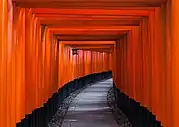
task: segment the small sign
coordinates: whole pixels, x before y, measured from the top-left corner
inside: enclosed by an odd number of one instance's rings
[[[78,55],[78,49],[72,49],[72,54],[74,55]]]

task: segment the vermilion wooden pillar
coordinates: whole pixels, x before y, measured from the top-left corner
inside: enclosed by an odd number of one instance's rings
[[[11,84],[6,84],[8,83],[7,80],[8,75],[7,74],[7,68],[9,68],[9,64],[7,67],[8,59],[8,57],[11,57],[8,54],[8,4],[6,0],[1,0],[0,3],[0,19],[1,17],[0,24],[0,57],[0,90],[0,126],[7,126],[7,112],[9,108],[9,106],[7,105],[8,101],[6,100],[10,98],[7,98],[7,91],[9,91],[7,86]]]
[[[175,71],[174,65],[173,67],[172,63],[172,51],[173,53],[172,45],[174,46],[176,45],[173,45],[174,41],[172,38],[173,38],[173,27],[177,27],[174,24],[172,17],[173,14],[172,5],[173,2],[170,0],[169,0],[166,5],[166,55],[167,53],[166,58],[166,71],[167,69],[166,78],[166,91],[167,91],[166,93],[167,97],[166,108],[167,106],[166,110],[166,114],[169,116],[167,122],[167,127],[171,126],[176,127],[177,125],[177,123],[176,122],[174,126],[174,121],[176,121],[176,119],[174,117],[174,113],[175,111],[173,107],[173,103],[174,101],[172,93],[173,95],[173,83],[172,81],[174,74],[172,73],[174,68]]]
[[[57,90],[59,88],[66,83],[76,78],[84,76],[88,74],[100,72],[109,70],[110,65],[102,66],[99,70],[98,67],[102,64],[110,61],[103,57],[108,57],[108,53],[101,54],[97,52],[87,51],[80,51],[82,55],[76,56],[72,56],[70,49],[63,47],[58,48],[57,39],[51,34],[47,28],[43,31],[40,23],[37,17],[32,13],[31,9],[15,7],[13,7],[11,1],[8,5],[7,0],[1,0],[0,3],[0,52],[0,110],[0,126],[5,127],[15,127],[17,123],[21,121],[27,114],[31,114],[33,110],[38,108],[42,106]],[[86,58],[84,60],[84,54],[86,54]],[[58,87],[58,80],[60,85]],[[81,70],[81,65],[83,66]],[[94,67],[94,70],[91,68]]]
[[[15,74],[14,68],[15,70],[14,65],[14,54],[15,56],[14,51],[14,47],[15,45],[13,41],[13,8],[14,8],[11,1],[12,0],[8,0],[8,48],[7,52],[8,50],[8,54],[7,71],[7,95],[8,99],[7,97],[8,103],[6,104],[10,106],[8,106],[7,115],[7,127],[15,127],[16,118],[15,117],[15,107],[14,107],[16,99],[15,98],[15,88],[14,81],[16,73]]]
[[[118,41],[115,46],[116,46],[115,52],[116,54],[116,68],[117,72],[115,72],[116,76],[115,80],[119,86],[120,90],[132,98],[141,103],[141,105],[145,106],[157,116],[157,120],[161,121],[163,126],[168,126],[170,122],[170,118],[171,114],[167,115],[167,106],[169,101],[170,95],[166,93],[167,89],[166,80],[166,62],[167,64],[166,57],[166,46],[165,31],[166,33],[165,26],[165,7],[161,5],[161,8],[156,8],[151,11],[149,17],[142,20],[139,27],[133,28],[132,31],[128,32],[127,41],[125,36]],[[161,108],[161,104],[163,105]]]
[[[179,115],[179,107],[178,109],[179,101],[179,82],[179,77],[178,79],[179,73],[179,49],[178,51],[179,45],[179,36],[178,34],[179,30],[179,26],[178,21],[179,23],[179,19],[178,15],[179,11],[178,4],[179,6],[179,1],[175,0],[171,0],[173,1],[168,1],[168,8],[167,8],[169,12],[167,13],[168,15],[167,20],[168,22],[167,27],[170,33],[168,33],[168,40],[167,40],[170,45],[167,45],[171,48],[171,52],[169,48],[168,49],[169,53],[171,53],[171,59],[168,60],[171,60],[172,78],[172,82],[170,86],[172,87],[172,100],[173,118],[173,127],[178,127],[179,125],[178,117]]]

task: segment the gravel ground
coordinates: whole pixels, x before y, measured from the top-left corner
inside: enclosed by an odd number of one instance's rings
[[[71,93],[70,96],[69,96],[65,99],[63,100],[62,104],[60,104],[57,112],[50,122],[49,121],[48,127],[61,127],[62,124],[65,116],[72,101],[78,94],[86,88],[89,84],[80,89],[75,91],[76,92]]]
[[[116,120],[116,121],[119,125],[119,127],[132,127],[132,126],[125,114],[118,108],[117,109],[117,104],[116,104],[114,95],[113,88],[111,88],[107,95],[107,99],[109,107],[111,107],[113,115]]]

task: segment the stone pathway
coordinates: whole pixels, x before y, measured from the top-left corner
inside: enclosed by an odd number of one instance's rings
[[[126,116],[118,109],[116,109],[115,102],[113,94],[112,83],[113,83],[112,79],[111,79],[100,82],[98,82],[92,85],[88,85],[84,88],[74,93],[64,101],[63,108],[59,108],[59,110],[49,125],[49,127],[132,127]]]
[[[65,116],[72,101],[77,95],[87,87],[88,87],[89,84],[88,84],[83,87],[70,94],[70,96],[69,96],[65,99],[63,101],[59,106],[58,104],[58,110],[56,114],[55,113],[55,117],[54,115],[52,119],[48,124],[48,127],[61,127],[63,120]]]
[[[118,124],[115,119],[112,112],[114,111],[109,107],[107,99],[107,95],[110,90],[112,86],[112,79],[109,79],[109,80],[98,82],[88,87],[81,92],[76,97],[72,102],[70,106],[62,124],[62,127],[119,127],[119,125],[122,127],[122,126],[129,127],[128,124],[126,124],[126,118],[124,121],[124,119],[121,121],[125,123],[125,124]]]

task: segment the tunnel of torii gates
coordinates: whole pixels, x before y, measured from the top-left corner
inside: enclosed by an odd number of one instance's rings
[[[58,0],[54,1],[50,0],[0,0],[0,127],[13,127],[24,118],[26,114],[31,114],[33,110],[41,106],[61,87],[66,83],[72,80],[89,74],[102,72],[112,70],[113,79],[115,84],[121,91],[156,115],[157,120],[161,121],[163,127],[179,127],[179,46],[179,0]],[[78,55],[72,55],[72,49],[77,49]]]

